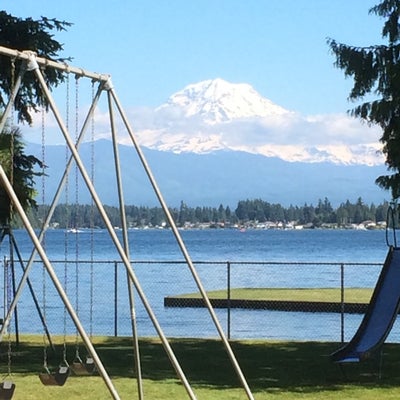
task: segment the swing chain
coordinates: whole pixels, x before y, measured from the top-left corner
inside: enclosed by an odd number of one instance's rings
[[[11,291],[12,279],[11,274],[10,261],[9,260],[5,260],[6,277],[7,291],[6,290],[7,296],[7,311],[9,310],[11,302]],[[7,330],[8,332],[7,336],[8,338],[7,361],[7,370],[8,376],[11,376],[11,369],[12,355],[11,334],[11,325],[10,323]]]
[[[78,262],[79,258],[79,248],[78,233],[75,236],[75,284],[76,306],[76,312],[78,316],[79,314],[79,266]],[[79,133],[79,80],[80,76],[75,74],[75,138],[76,144],[78,143]],[[75,229],[79,228],[78,221],[79,211],[79,179],[78,181],[79,173],[78,167],[76,164],[75,173]],[[76,329],[75,342],[75,350],[76,358],[79,358],[79,333]]]
[[[67,214],[66,218],[66,228],[64,232],[64,289],[67,294],[68,292],[68,249],[69,243],[68,238],[68,234],[67,230],[69,226],[69,212],[68,208],[69,202],[69,176],[67,173],[66,179],[65,194],[66,210]],[[67,131],[69,131],[70,109],[70,86],[69,73],[67,70],[66,87],[66,123]],[[63,345],[63,359],[66,364],[67,354],[66,342],[67,328],[67,310],[64,306],[63,325],[64,330]],[[65,163],[67,164],[69,157],[69,151],[68,146],[66,146],[65,155]]]
[[[43,339],[44,346],[43,349],[43,366],[44,370],[48,372],[49,373],[48,365],[47,360],[47,344],[46,339],[44,334]]]
[[[46,155],[45,150],[45,111],[44,106],[42,106],[41,113],[41,151],[42,173],[42,177],[41,181],[42,187],[41,186],[42,205],[46,204],[45,203],[45,176],[44,172]],[[43,308],[43,316],[45,322],[47,315],[46,292],[46,270],[44,265],[42,265],[42,286]],[[43,332],[43,367],[46,372],[49,372],[47,360],[48,356],[47,351],[47,341],[46,334],[47,333]],[[44,233],[42,241],[42,245],[45,246],[46,235]],[[45,212],[43,208],[43,213]]]
[[[15,104],[13,104],[11,110],[10,133],[10,159],[11,163],[10,168],[10,183],[13,188],[14,186],[14,172],[15,154],[14,143],[14,131],[13,127],[15,115]],[[15,80],[15,57],[11,58],[11,92],[14,90]],[[13,202],[10,201],[10,217],[13,213]]]
[[[94,203],[93,198],[91,198],[90,221],[90,229],[91,227],[90,236],[90,261],[91,259],[90,268],[90,308],[89,315],[90,337],[94,336],[93,335],[93,308],[94,290],[93,286],[94,280]],[[94,184],[95,172],[94,166],[95,160],[95,148],[94,144],[95,128],[94,114],[92,114],[91,123],[91,178],[92,184]],[[91,85],[92,93],[91,91],[92,99],[92,103],[93,103],[95,95],[94,85],[96,81],[92,80]]]
[[[8,334],[8,342],[7,359],[7,370],[8,376],[9,376],[13,375],[11,373],[12,353],[11,338],[11,333],[9,329]]]
[[[67,360],[67,348],[66,339],[66,335],[64,335],[63,352],[63,362],[65,366],[69,367],[69,364]]]
[[[16,70],[15,63],[16,59],[15,57],[11,57],[10,61],[11,63],[11,88],[10,92],[11,94],[14,90],[15,80],[15,68]],[[15,105],[13,104],[12,108],[11,109],[11,118],[12,124],[14,121]]]

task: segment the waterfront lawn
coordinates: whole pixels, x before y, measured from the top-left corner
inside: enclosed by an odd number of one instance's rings
[[[230,290],[230,298],[237,300],[284,301],[315,302],[340,302],[341,298],[341,293],[340,289],[332,288],[248,288],[235,288]],[[369,303],[372,293],[372,289],[366,288],[346,288],[344,292],[344,300],[348,303]],[[227,290],[216,290],[207,292],[210,299],[227,299]],[[175,298],[201,298],[200,293],[190,293],[186,294],[173,296]]]
[[[232,341],[233,349],[256,399],[294,400],[299,399],[364,399],[368,400],[383,399],[398,399],[400,394],[400,345],[389,344],[384,347],[384,359],[381,379],[374,363],[346,365],[346,379],[338,366],[330,362],[329,354],[338,348],[338,344],[318,342],[289,342],[245,341]],[[197,339],[177,339],[171,341],[171,345],[198,399],[229,400],[247,399],[245,393],[240,387],[220,341]],[[23,336],[18,350],[13,344],[12,369],[12,378],[17,387],[13,399],[36,400],[48,400],[57,398],[76,399],[107,399],[112,398],[99,376],[81,377],[71,376],[63,387],[42,386],[37,375],[42,369],[43,355],[42,338],[38,336]],[[158,339],[141,339],[140,344],[141,359],[145,398],[150,399],[188,399],[187,394],[178,380]],[[136,382],[132,377],[133,371],[133,360],[131,338],[94,338],[94,344],[122,399],[127,398],[138,398]],[[7,373],[7,342],[1,344],[1,373]],[[67,354],[73,357],[75,353],[74,338],[67,338]],[[59,357],[62,350],[62,338],[56,338]],[[57,366],[58,357],[50,356],[49,365]]]

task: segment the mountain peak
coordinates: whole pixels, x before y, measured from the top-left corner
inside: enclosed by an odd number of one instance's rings
[[[376,139],[380,133],[372,128],[367,132],[360,122],[346,115],[328,115],[304,117],[295,112],[287,110],[260,95],[251,85],[243,83],[231,83],[219,78],[191,84],[171,96],[168,101],[155,110],[151,123],[140,130],[140,138],[142,145],[150,148],[177,153],[195,153],[202,154],[222,150],[240,151],[262,155],[269,158],[275,157],[292,162],[325,162],[349,165],[353,164],[382,165],[384,161],[380,150],[381,146]]]
[[[172,95],[167,102],[158,108],[158,110],[179,110],[184,117],[200,117],[206,124],[213,124],[227,122],[237,119],[274,116],[286,114],[288,111],[263,97],[248,84],[242,83],[230,83],[220,78],[216,78],[189,85]]]

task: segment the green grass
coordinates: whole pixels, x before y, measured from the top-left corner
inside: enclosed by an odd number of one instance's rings
[[[341,298],[340,289],[330,288],[305,289],[303,288],[290,289],[282,288],[236,288],[231,290],[231,299],[252,300],[303,301],[309,301],[340,302]],[[369,303],[372,293],[372,289],[360,288],[346,288],[345,293],[345,302],[352,303]],[[208,291],[207,293],[210,299],[227,299],[227,290]],[[188,294],[173,296],[179,298],[198,298],[202,295],[198,293],[190,293]]]
[[[330,362],[329,354],[338,348],[338,344],[319,342],[232,341],[232,346],[256,400],[277,399],[281,400],[314,399],[398,399],[400,394],[400,345],[389,344],[384,347],[385,353],[381,380],[378,378],[376,366],[372,363],[348,365],[346,369],[348,375],[345,379],[338,366]],[[171,340],[171,345],[198,399],[227,400],[247,399],[245,393],[240,386],[220,341],[195,339]],[[99,376],[81,377],[71,376],[63,387],[42,386],[37,375],[42,369],[43,358],[42,337],[23,336],[18,350],[13,344],[12,369],[12,376],[16,389],[13,399],[35,400],[60,399],[107,399],[111,398],[106,387]],[[188,399],[187,394],[178,380],[159,341],[155,339],[142,339],[140,345],[145,398],[153,400],[160,399]],[[136,381],[132,378],[133,372],[133,354],[130,338],[96,338],[94,344],[122,399],[128,398],[133,399],[138,398]],[[7,342],[2,342],[0,361],[1,372],[7,373]],[[61,339],[58,337],[57,354],[49,356],[49,365],[56,366],[60,362],[62,348]],[[74,338],[69,338],[67,353],[72,359],[75,351]]]

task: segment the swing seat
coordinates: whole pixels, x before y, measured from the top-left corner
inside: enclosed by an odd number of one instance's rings
[[[89,357],[87,357],[85,362],[82,361],[80,357],[76,357],[75,359],[70,366],[71,369],[75,375],[80,376],[86,376],[91,375],[93,374],[95,370],[95,366],[93,358]]]
[[[57,371],[52,373],[48,370],[45,372],[39,374],[39,378],[43,385],[48,386],[63,386],[65,383],[69,375],[69,367],[65,366],[60,366]]]
[[[15,388],[15,384],[12,381],[6,380],[0,384],[0,399],[3,400],[7,400],[11,399],[14,393]]]

